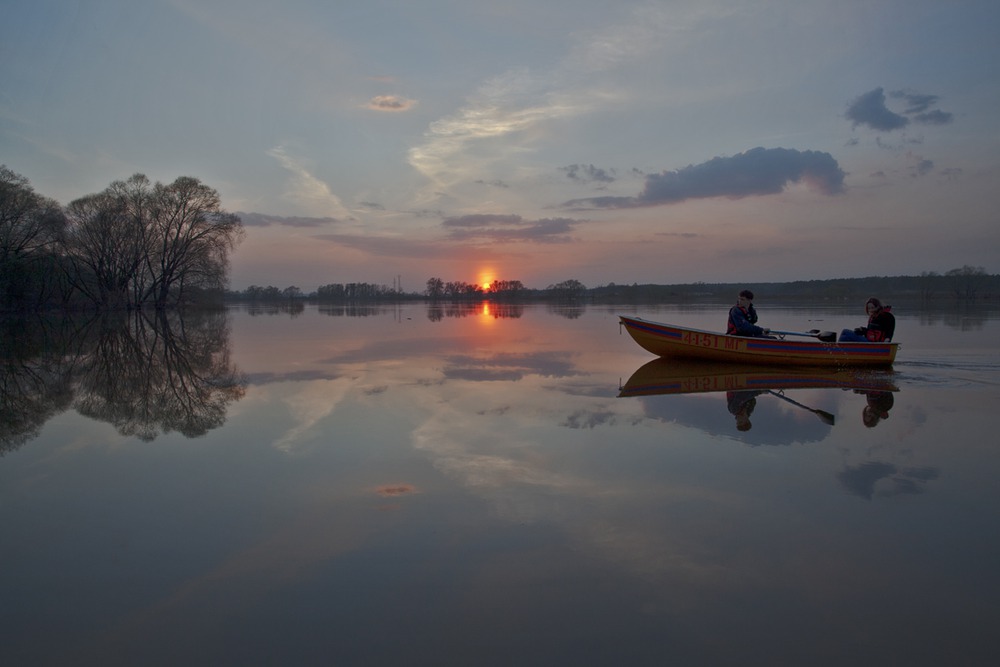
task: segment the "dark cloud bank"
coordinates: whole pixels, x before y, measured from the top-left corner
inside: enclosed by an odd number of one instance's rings
[[[647,175],[644,189],[636,197],[599,197],[571,200],[564,205],[572,207],[616,208],[635,208],[678,203],[686,200],[722,197],[733,199],[781,193],[788,184],[803,182],[825,194],[833,195],[843,192],[845,173],[829,153],[779,148],[767,149],[759,147],[731,157],[717,157],[703,163],[676,170]]]
[[[929,125],[943,125],[952,122],[953,114],[934,108],[939,100],[939,96],[900,90],[889,93],[889,97],[902,101],[906,108],[899,113],[893,111],[887,106],[885,90],[880,87],[861,95],[851,102],[845,114],[846,118],[852,122],[854,127],[864,126],[875,130],[887,132],[902,129],[913,123]]]

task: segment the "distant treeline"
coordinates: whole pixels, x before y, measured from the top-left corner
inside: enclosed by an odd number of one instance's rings
[[[227,291],[227,300],[256,302],[297,301],[307,300],[322,303],[388,303],[408,301],[443,301],[458,302],[482,299],[507,302],[616,303],[678,303],[698,301],[731,301],[741,289],[752,289],[762,300],[846,302],[876,296],[889,302],[911,301],[930,302],[1000,302],[1000,275],[987,273],[983,267],[964,266],[944,273],[927,272],[917,276],[872,277],[783,282],[653,284],[610,284],[589,288],[574,278],[542,289],[527,288],[518,280],[496,280],[486,289],[480,285],[459,281],[445,282],[438,278],[430,278],[423,292],[404,292],[395,287],[365,283],[327,284],[308,294],[296,286],[283,288],[252,286],[243,291]]]

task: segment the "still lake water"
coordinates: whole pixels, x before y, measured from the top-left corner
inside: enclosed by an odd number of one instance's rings
[[[24,323],[4,329],[0,477],[0,664],[12,665],[1000,665],[1000,448],[996,438],[1000,396],[1000,315],[897,313],[900,352],[893,370],[845,380],[822,375],[754,396],[749,430],[738,429],[732,391],[630,395],[623,389],[641,368],[658,380],[671,373],[618,329],[618,312],[712,330],[722,329],[727,307],[590,307],[575,309],[481,304],[471,307],[248,311],[161,321],[36,326]],[[861,324],[857,310],[762,307],[760,323],[776,329],[836,329]],[[739,370],[714,369],[710,378],[679,366],[683,389],[730,388]]]

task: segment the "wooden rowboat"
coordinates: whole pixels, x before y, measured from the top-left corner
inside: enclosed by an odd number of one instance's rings
[[[675,358],[769,365],[833,366],[840,367],[867,366],[889,366],[894,361],[898,347],[898,343],[846,342],[841,343],[816,340],[793,340],[734,336],[656,322],[636,317],[620,316],[621,323],[632,337],[641,347],[658,356]]]

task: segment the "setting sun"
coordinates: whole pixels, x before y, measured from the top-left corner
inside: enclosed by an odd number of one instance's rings
[[[491,268],[486,268],[481,270],[480,270],[478,278],[479,284],[484,292],[489,292],[494,279],[494,270]]]

